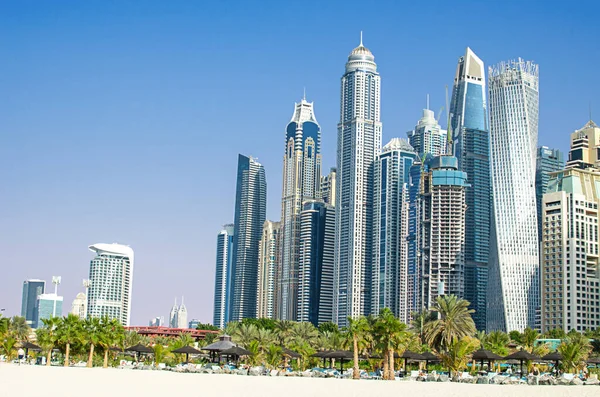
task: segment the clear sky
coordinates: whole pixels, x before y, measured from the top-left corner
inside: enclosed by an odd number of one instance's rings
[[[266,169],[268,185],[268,218],[276,221],[280,216],[281,174],[285,127],[305,87],[322,129],[323,170],[335,165],[336,125],[339,119],[339,87],[348,53],[358,45],[360,31],[364,30],[364,43],[374,54],[382,80],[382,115],[384,144],[393,137],[404,137],[420,117],[428,94],[435,114],[445,102],[444,86],[452,86],[457,60],[469,45],[487,65],[521,56],[540,64],[540,116],[539,143],[566,150],[570,133],[588,122],[589,104],[600,122],[600,26],[597,19],[600,6],[592,1],[430,1],[426,2],[376,1],[89,1],[4,1],[0,3],[0,269],[0,305],[9,316],[20,312],[22,281],[30,277],[50,280],[52,275],[62,275],[59,293],[65,297],[65,313],[87,275],[92,254],[87,248],[89,244],[118,242],[132,246],[136,255],[132,304],[132,324],[145,324],[152,316],[167,316],[175,296],[184,296],[190,319],[212,320],[216,235],[222,224],[233,221],[237,153],[256,156]]]

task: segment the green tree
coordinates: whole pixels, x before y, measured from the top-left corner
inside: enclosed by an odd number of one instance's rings
[[[378,351],[382,352],[384,362],[383,379],[394,379],[394,352],[397,346],[402,349],[401,345],[404,341],[404,337],[406,326],[397,319],[389,308],[382,308],[375,321],[372,331],[374,338],[375,346]]]
[[[290,333],[290,339],[296,344],[301,342],[305,342],[312,346],[316,346],[318,340],[319,334],[317,330],[312,323],[308,322],[297,322],[293,324]]]
[[[10,319],[9,331],[15,339],[19,342],[24,342],[29,340],[29,336],[31,332],[31,328],[27,323],[25,318],[20,316],[15,316]]]
[[[508,353],[508,345],[510,341],[509,336],[505,333],[501,331],[494,331],[488,334],[483,345],[485,349],[489,350],[492,352],[501,356],[506,356]]]
[[[511,331],[509,333],[510,340],[519,345],[522,343],[522,337],[520,332],[515,330]]]
[[[451,375],[455,375],[461,370],[465,369],[472,353],[481,345],[477,339],[469,336],[463,336],[463,337],[452,339],[450,343],[440,357],[445,366],[450,370]]]
[[[251,340],[245,348],[251,353],[248,359],[250,363],[250,365],[254,366],[260,364],[261,360],[262,359],[258,341],[254,340]]]
[[[165,359],[169,353],[169,350],[159,343],[156,343],[152,348],[154,352],[154,357],[155,367],[158,367],[159,363]]]
[[[125,338],[125,332],[121,323],[115,319],[111,319],[107,316],[103,316],[101,319],[101,333],[97,344],[103,348],[103,368],[108,368],[108,356],[111,347],[121,346]]]
[[[199,323],[196,328],[198,330],[207,330],[218,331],[220,330],[219,327],[215,326],[211,324],[206,323]]]
[[[102,325],[99,318],[95,317],[88,317],[87,319],[83,320],[82,325],[84,338],[89,344],[89,351],[87,363],[87,367],[90,368],[93,366],[93,359],[95,347],[100,341],[102,332]]]
[[[64,366],[69,367],[70,350],[73,343],[80,342],[83,340],[82,330],[82,323],[79,317],[73,314],[69,314],[68,316],[62,318],[57,328],[58,342],[65,344],[65,355]]]
[[[568,372],[575,372],[585,366],[589,355],[592,350],[592,347],[588,338],[581,334],[578,333],[567,336],[559,346],[557,350],[563,355],[562,365],[564,370]]]
[[[218,335],[214,333],[207,333],[202,341],[202,342],[204,346],[208,345],[212,343],[217,339]]]
[[[46,353],[46,366],[51,366],[51,361],[52,351],[55,347],[57,343],[58,339],[58,333],[57,329],[61,321],[61,317],[51,317],[46,319],[42,319],[43,326],[36,330],[36,337],[37,341]]]
[[[424,334],[425,332],[425,325],[429,322],[435,320],[436,318],[435,314],[428,310],[425,309],[419,312],[413,312],[411,315],[411,320],[410,327],[412,331],[416,333],[419,337],[422,343],[426,343]]]
[[[270,369],[276,369],[279,365],[281,361],[282,357],[282,348],[279,346],[274,344],[270,344],[267,349],[266,352],[266,362]]]
[[[277,341],[280,346],[285,346],[289,341],[294,323],[294,322],[287,320],[280,320],[276,322],[275,333]]]
[[[231,336],[234,342],[238,344],[247,349],[250,343],[256,339],[258,330],[256,326],[252,324],[242,324],[236,328]]]
[[[534,330],[529,327],[527,327],[521,335],[521,344],[525,349],[526,350],[531,353],[533,350],[535,346],[535,342],[538,338],[539,337],[539,333],[535,330]]]
[[[332,333],[339,333],[339,330],[338,325],[332,322],[326,322],[319,324],[318,328],[319,332],[323,334],[323,333],[327,332]]]
[[[353,358],[353,379],[360,379],[359,360],[359,349],[366,340],[365,336],[369,331],[369,327],[367,319],[362,316],[356,319],[348,318],[348,325],[346,331],[347,335],[351,337],[352,342]]]
[[[275,341],[275,337],[274,333],[270,330],[261,328],[256,331],[256,340],[259,345],[259,349],[262,354],[265,354],[270,345]]]
[[[476,331],[475,325],[470,314],[475,311],[469,308],[469,302],[463,299],[460,299],[453,295],[444,295],[437,298],[432,311],[438,313],[438,318],[427,323],[424,328],[424,334],[427,344],[438,352],[442,352],[452,346],[454,341],[465,337],[474,335]]]

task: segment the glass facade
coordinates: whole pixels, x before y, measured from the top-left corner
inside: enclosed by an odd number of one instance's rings
[[[548,186],[550,179],[550,174],[563,169],[565,165],[562,151],[555,149],[551,149],[545,146],[540,146],[537,151],[535,183],[536,189],[536,203],[538,218],[538,236],[541,242],[542,236],[542,225],[543,221],[542,212],[542,202],[543,196],[548,190]]]
[[[226,224],[217,236],[216,264],[213,320],[213,325],[223,329],[229,321],[229,315],[231,299],[231,277],[233,240],[234,228],[234,224]]]
[[[484,64],[468,47],[465,56],[460,58],[458,63],[450,108],[450,123],[455,155],[458,159],[459,169],[467,174],[470,187],[466,188],[465,271],[465,299],[471,303],[470,308],[474,310],[473,318],[478,330],[486,330],[486,299],[491,225],[492,201],[490,167],[490,138],[487,117]]]
[[[53,293],[51,294],[42,294],[37,297],[37,316],[36,321],[37,327],[43,326],[43,319],[48,319],[54,316],[57,317],[62,317],[62,311],[63,297]]]
[[[37,306],[38,296],[45,293],[45,280],[27,280],[23,283],[21,315],[32,328],[37,328],[38,307]]]
[[[240,154],[238,158],[238,165],[235,208],[233,245],[233,258],[231,274],[232,282],[231,286],[230,321],[239,321],[244,318],[254,318],[256,314],[257,292],[257,281],[259,246],[263,225],[266,219],[266,210],[267,188],[265,171],[263,166],[254,159]]]

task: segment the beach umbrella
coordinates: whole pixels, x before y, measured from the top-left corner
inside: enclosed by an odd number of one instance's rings
[[[559,361],[563,360],[563,358],[562,354],[557,351],[550,353],[542,357],[541,359],[545,361],[551,361],[555,362],[555,366],[557,369],[559,365]]]
[[[241,347],[237,346],[234,346],[230,348],[225,350],[220,351],[220,355],[232,356],[236,356],[236,361],[238,361],[240,356],[249,356],[253,354],[249,351]]]
[[[420,354],[425,358],[425,368],[427,371],[427,369],[429,362],[439,362],[440,360],[437,356],[430,352],[426,351],[426,352]]]
[[[338,350],[334,351],[332,351],[327,354],[325,358],[334,359],[339,359],[340,361],[340,372],[343,372],[343,365],[344,359],[349,359],[349,360],[353,359],[354,356],[352,351]]]
[[[525,350],[520,350],[518,351],[513,353],[503,358],[506,360],[516,360],[520,361],[521,372],[521,376],[523,373],[523,362],[526,361],[530,361],[537,360],[541,359],[537,356],[530,353]]]
[[[238,345],[236,345],[231,339],[231,336],[225,334],[220,336],[218,341],[201,348],[201,350],[206,350],[210,352],[211,358],[214,363],[214,358],[218,353]]]
[[[419,361],[426,361],[426,357],[418,353],[410,351],[411,350],[406,350],[401,354],[396,353],[398,352],[394,352],[394,357],[397,358],[403,358],[404,360],[404,367],[406,371],[406,369],[408,360]]]
[[[283,355],[286,356],[293,358],[298,358],[302,355],[292,350],[285,348],[283,348],[282,351]]]
[[[600,362],[600,357],[591,357],[587,359],[587,364],[595,364],[596,366],[597,367]]]
[[[141,344],[137,344],[137,345],[129,347],[130,348],[125,349],[125,351],[132,352],[136,353],[136,361],[139,361],[139,356],[142,354],[152,354],[155,352],[149,347],[145,346]]]
[[[189,361],[189,354],[201,354],[202,352],[190,346],[185,346],[174,350],[172,350],[172,353],[176,353],[185,354],[186,356],[186,361],[184,362],[188,363]]]
[[[480,349],[473,353],[472,358],[473,360],[480,361],[481,368],[483,368],[483,362],[486,361],[488,362],[488,370],[491,365],[491,361],[501,360],[504,359],[500,356],[488,350],[481,348]]]
[[[326,366],[326,362],[327,354],[331,353],[331,351],[319,351],[312,355],[311,357],[322,358],[323,362],[323,367],[325,367]]]
[[[26,342],[22,344],[21,348],[25,350],[25,356],[27,359],[29,350],[37,351],[41,351],[42,350],[39,346],[29,342]]]

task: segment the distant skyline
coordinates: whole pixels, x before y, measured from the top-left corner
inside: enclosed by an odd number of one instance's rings
[[[285,127],[306,86],[306,100],[314,103],[322,134],[323,171],[335,166],[340,81],[349,52],[358,45],[361,29],[365,45],[374,55],[381,78],[381,120],[383,124],[383,142],[406,135],[421,117],[429,93],[430,107],[436,115],[445,101],[444,85],[451,90],[457,61],[468,45],[488,65],[520,57],[540,65],[540,116],[538,144],[568,152],[569,134],[587,124],[591,104],[592,118],[600,121],[600,82],[596,70],[600,60],[600,26],[594,21],[600,6],[592,1],[550,4],[541,1],[489,3],[470,1],[461,4],[431,1],[425,10],[420,4],[345,2],[259,3],[230,1],[225,4],[199,2],[36,1],[0,3],[0,44],[5,53],[0,66],[0,203],[0,266],[3,270],[0,306],[10,316],[20,314],[23,280],[63,276],[58,291],[68,306],[82,289],[81,281],[88,278],[91,254],[87,246],[100,242],[130,245],[136,256],[132,293],[131,324],[143,325],[156,316],[168,316],[174,297],[185,295],[189,318],[212,322],[216,237],[223,224],[233,222],[238,153],[256,157],[265,168],[268,186],[267,219],[279,221],[281,210],[282,147]],[[446,129],[444,115],[439,122]]]

